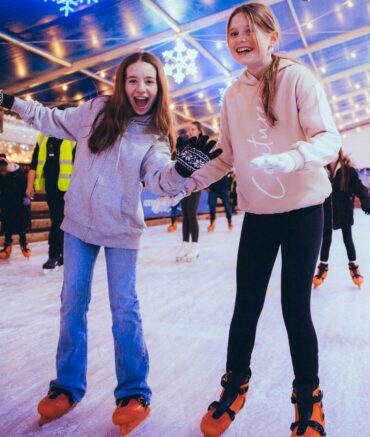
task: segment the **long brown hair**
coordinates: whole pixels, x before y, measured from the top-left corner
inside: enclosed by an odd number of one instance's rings
[[[227,39],[229,36],[229,32],[232,20],[234,16],[240,13],[244,14],[249,23],[252,33],[256,27],[268,34],[276,32],[280,35],[280,28],[278,23],[270,8],[260,3],[254,2],[252,3],[244,4],[234,9],[229,18],[227,25]],[[274,126],[278,120],[272,108],[272,104],[274,100],[276,93],[277,73],[278,75],[280,59],[290,59],[272,54],[272,61],[269,66],[260,79],[260,89],[262,102],[266,116],[271,125]],[[258,42],[255,38],[255,42],[258,46]],[[296,61],[291,59],[294,63]]]
[[[155,68],[157,75],[158,92],[152,108],[152,121],[155,128],[163,135],[169,138],[171,149],[173,149],[175,136],[174,131],[174,122],[171,114],[169,102],[169,94],[167,82],[162,65],[157,57],[147,52],[137,52],[130,55],[123,60],[116,71],[113,94],[109,96],[104,106],[97,115],[91,127],[91,134],[88,141],[89,147],[92,153],[97,154],[111,147],[119,136],[124,133],[129,123],[130,119],[135,113],[129,101],[125,91],[126,71],[129,66],[139,61],[145,62],[150,64]]]
[[[345,192],[348,190],[349,180],[350,174],[349,169],[352,165],[350,158],[344,154],[342,147],[338,153],[338,157],[335,163],[334,168],[329,164],[330,179],[333,180],[335,175],[335,171],[338,165],[340,165],[340,191]]]

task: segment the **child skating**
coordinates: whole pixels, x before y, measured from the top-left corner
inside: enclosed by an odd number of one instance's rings
[[[114,391],[116,406],[112,419],[114,424],[119,426],[121,434],[128,434],[150,414],[151,390],[147,382],[149,367],[148,355],[143,335],[139,304],[136,292],[136,267],[140,237],[145,227],[141,198],[142,182],[155,193],[177,195],[183,186],[186,177],[222,151],[210,151],[214,143],[204,136],[191,145],[184,141],[177,152],[176,162],[169,161],[173,139],[167,84],[162,66],[157,58],[148,52],[133,53],[123,60],[116,73],[115,85],[112,96],[99,97],[78,107],[64,110],[46,108],[38,102],[26,101],[4,94],[0,89],[0,105],[19,113],[24,120],[47,135],[77,141],[78,145],[71,183],[65,198],[65,208],[62,226],[64,233],[64,281],[61,295],[60,334],[56,358],[57,376],[50,383],[49,392],[39,403],[40,425],[56,419],[72,410],[84,397],[87,386],[87,314],[91,297],[91,289],[94,267],[100,248],[104,246],[107,269],[109,295],[112,315],[117,385]]]
[[[340,147],[340,136],[334,124],[325,94],[321,86],[309,70],[295,61],[273,53],[280,36],[278,24],[270,9],[261,3],[253,2],[236,8],[230,16],[227,27],[227,40],[229,49],[235,60],[248,68],[226,92],[221,112],[221,129],[218,144],[223,151],[222,155],[195,173],[187,182],[187,192],[200,190],[219,179],[234,167],[238,186],[238,206],[245,214],[239,247],[237,265],[237,288],[235,306],[229,334],[226,373],[221,379],[222,391],[219,400],[212,403],[200,422],[204,436],[215,437],[223,434],[243,407],[250,387],[251,370],[250,365],[258,320],[262,310],[270,277],[279,249],[282,255],[281,294],[283,316],[287,331],[294,373],[293,388],[291,400],[295,408],[295,417],[291,427],[291,436],[317,437],[325,435],[325,425],[318,371],[318,343],[310,312],[311,284],[320,247],[323,224],[323,202],[331,191],[331,185],[324,167],[335,158]]]

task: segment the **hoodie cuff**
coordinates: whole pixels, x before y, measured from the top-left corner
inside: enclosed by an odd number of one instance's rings
[[[304,168],[305,163],[304,158],[301,153],[297,150],[294,150],[287,152],[293,159],[295,163],[295,167],[294,171],[301,170]]]

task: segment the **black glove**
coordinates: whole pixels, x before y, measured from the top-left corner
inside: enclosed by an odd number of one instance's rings
[[[217,148],[214,152],[210,152],[216,143],[214,140],[208,141],[209,136],[205,135],[206,136],[193,137],[186,141],[183,137],[178,137],[176,145],[176,159],[175,168],[180,175],[184,177],[189,177],[195,171],[203,167],[206,163],[220,155],[223,151]]]
[[[3,108],[11,109],[12,106],[14,102],[14,96],[12,96],[8,95],[2,92],[4,91],[0,89],[0,106],[5,107]]]

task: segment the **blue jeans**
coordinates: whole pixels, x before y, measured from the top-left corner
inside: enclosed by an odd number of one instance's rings
[[[76,403],[82,399],[86,391],[87,351],[87,314],[91,296],[91,286],[94,267],[100,248],[92,244],[85,243],[72,235],[65,233],[64,242],[64,279],[61,297],[60,324],[60,334],[56,359],[57,379],[51,381],[50,386],[62,388],[70,391]],[[151,391],[147,383],[147,376],[149,368],[149,358],[143,335],[139,304],[135,288],[136,272],[137,250],[127,249],[105,248],[110,304],[113,324],[112,328],[114,340],[116,374],[118,383],[114,393],[116,399],[133,394],[142,394],[150,403]]]
[[[210,190],[208,194],[208,200],[210,211],[210,218],[211,220],[215,220],[216,216],[216,211],[217,201],[218,197],[220,197],[222,201],[225,211],[227,219],[229,222],[232,218],[232,214],[231,210],[228,195],[228,191],[226,190],[218,191],[214,191]]]

